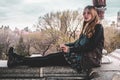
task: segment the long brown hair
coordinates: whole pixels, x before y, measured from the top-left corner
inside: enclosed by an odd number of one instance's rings
[[[83,33],[84,27],[85,29],[85,33],[88,38],[92,37],[92,36],[95,31],[95,25],[99,22],[99,18],[97,12],[97,11],[94,6],[86,6],[84,10],[87,9],[88,9],[91,15],[92,15],[92,19],[90,21],[86,22],[84,20],[83,25],[83,26],[81,34],[83,34]],[[86,26],[86,29],[85,27]]]

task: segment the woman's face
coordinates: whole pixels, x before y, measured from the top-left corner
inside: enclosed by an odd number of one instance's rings
[[[84,21],[87,22],[91,20],[92,18],[92,16],[89,10],[87,9],[85,9],[83,13]]]

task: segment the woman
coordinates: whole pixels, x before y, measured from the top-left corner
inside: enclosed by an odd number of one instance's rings
[[[85,7],[83,14],[84,19],[83,26],[79,39],[78,38],[75,42],[67,44],[61,44],[60,47],[62,50],[62,52],[57,52],[59,53],[52,54],[42,57],[32,57],[34,58],[27,57],[23,57],[18,55],[13,52],[13,48],[12,47],[10,48],[8,53],[9,57],[8,62],[8,67],[13,67],[21,65],[25,65],[34,67],[51,66],[71,66],[79,72],[84,69],[91,69],[91,68],[100,66],[101,57],[102,53],[102,50],[104,46],[104,39],[103,28],[101,24],[99,22],[99,18],[96,9],[92,6],[89,6]]]

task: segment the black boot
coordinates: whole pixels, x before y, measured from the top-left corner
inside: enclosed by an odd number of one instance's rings
[[[22,64],[20,63],[23,63],[23,59],[22,61],[23,57],[24,56],[17,55],[16,52],[15,54],[13,50],[15,49],[12,47],[11,46],[8,52],[8,62],[7,63],[8,67],[15,67]]]
[[[89,76],[88,74],[89,78],[90,79],[97,78],[101,76],[98,74],[99,73],[91,69],[89,72]]]

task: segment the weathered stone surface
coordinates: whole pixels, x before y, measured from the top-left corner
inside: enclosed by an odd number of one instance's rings
[[[17,77],[17,80],[22,78],[25,79],[32,79],[30,78],[39,79],[37,78],[44,80],[42,79],[51,80],[56,80],[60,79],[61,80],[65,80],[70,79],[68,80],[79,79],[83,79],[84,75],[85,77],[86,75],[82,73],[83,74],[79,74],[75,71],[69,67],[49,67],[37,68],[19,67],[20,68],[16,67],[18,68],[0,68],[0,78],[1,78],[0,80],[3,79],[8,79],[6,78],[11,79],[16,79]]]
[[[25,68],[21,67],[23,68],[0,68],[0,78],[11,78],[24,77],[39,77],[40,75],[39,74],[39,70],[41,69],[37,68],[31,68],[23,67]]]

